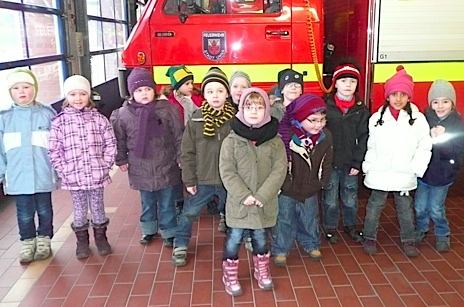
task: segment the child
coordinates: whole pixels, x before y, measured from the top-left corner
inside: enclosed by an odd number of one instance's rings
[[[356,229],[358,204],[358,176],[367,147],[368,127],[369,112],[362,100],[356,94],[360,77],[359,69],[349,61],[345,61],[336,67],[333,73],[332,81],[335,91],[327,97],[327,128],[331,131],[333,138],[333,162],[331,176],[329,182],[323,191],[322,203],[323,225],[327,240],[332,243],[336,243],[338,239],[336,231],[340,214],[339,197],[341,198],[344,230],[355,242],[362,242],[361,232]]]
[[[412,102],[414,84],[411,76],[407,74],[402,66],[398,66],[397,73],[387,80],[384,86],[385,90],[384,96],[386,100],[384,104],[369,120],[369,134],[367,151],[362,167],[365,174],[364,184],[372,190],[366,208],[366,214],[363,232],[364,244],[364,252],[368,254],[377,254],[376,244],[377,230],[379,218],[384,207],[389,191],[393,192],[400,229],[400,236],[404,252],[409,258],[419,255],[414,243],[414,232],[412,202],[408,192],[417,188],[417,177],[422,177],[430,160],[432,144],[426,119]]]
[[[237,71],[232,74],[232,75],[230,79],[230,91],[233,104],[234,108],[238,111],[239,101],[240,103],[240,98],[244,90],[250,88],[251,86],[251,81],[249,75],[242,71]]]
[[[241,294],[241,287],[237,278],[239,261],[238,256],[242,237],[245,230],[249,231],[252,238],[254,271],[254,278],[258,281],[258,285],[261,289],[270,290],[273,286],[269,270],[269,255],[267,245],[267,233],[265,228],[273,227],[276,223],[278,205],[277,200],[278,192],[285,178],[287,163],[284,145],[278,133],[278,121],[270,116],[270,104],[266,93],[258,88],[251,88],[245,90],[242,94],[239,105],[239,110],[231,125],[232,131],[223,142],[220,153],[220,175],[228,194],[226,205],[226,216],[228,228],[224,245],[223,262],[223,280],[227,294],[234,296]]]
[[[184,64],[179,66],[171,66],[166,73],[166,76],[170,78],[172,89],[166,98],[179,107],[181,118],[184,125],[185,125],[192,115],[194,111],[200,107],[203,100],[203,98],[196,88],[193,86],[194,77],[191,71],[186,68]]]
[[[230,94],[227,76],[218,68],[212,66],[203,79],[201,86],[202,93],[206,99],[200,108],[193,115],[186,126],[182,141],[182,154],[181,158],[182,178],[187,190],[191,195],[186,201],[179,217],[179,224],[175,235],[172,261],[174,266],[184,266],[186,262],[188,245],[191,237],[193,223],[198,217],[202,209],[216,194],[219,200],[220,211],[224,213],[224,208],[226,193],[219,175],[219,152],[223,139],[230,133],[230,121],[234,117],[235,111],[232,105],[226,101]]]
[[[276,265],[281,266],[286,265],[286,259],[295,238],[297,239],[303,248],[313,260],[320,260],[322,255],[319,249],[320,247],[318,193],[329,182],[332,160],[332,137],[329,131],[324,128],[326,121],[326,105],[322,98],[312,94],[304,94],[294,100],[291,104],[293,106],[291,112],[287,109],[287,113],[292,123],[292,135],[290,145],[292,164],[287,175],[279,196],[279,208],[272,246],[272,251]]]
[[[167,100],[156,99],[155,83],[152,74],[144,68],[134,68],[127,79],[128,87],[131,98],[119,109],[113,112],[111,119],[117,140],[117,149],[116,163],[123,172],[128,171],[130,187],[140,191],[142,211],[140,218],[142,237],[139,242],[144,245],[150,243],[158,231],[158,225],[161,230],[161,236],[166,247],[172,246],[177,224],[175,202],[182,189],[179,166],[180,160],[182,133],[183,126],[179,116],[178,108]]]
[[[52,117],[57,113],[49,106],[43,105],[36,101],[38,86],[36,78],[29,69],[16,69],[7,76],[6,83],[11,97],[14,103],[10,109],[0,112],[0,178],[3,183],[4,193],[15,196],[17,212],[17,217],[20,239],[22,243],[19,259],[20,264],[30,263],[34,260],[41,260],[50,257],[51,253],[50,241],[53,236],[53,212],[51,194],[57,187],[57,179],[47,154],[48,146],[48,141]],[[38,228],[35,224],[35,215],[36,211],[38,216]]]
[[[116,152],[116,141],[113,130],[107,118],[97,111],[91,99],[91,89],[89,81],[81,75],[75,75],[66,79],[64,83],[64,90],[65,98],[62,111],[53,119],[50,134],[49,149],[48,153],[53,167],[61,178],[61,188],[70,190],[74,209],[74,219],[71,227],[75,233],[77,240],[76,257],[81,260],[90,256],[87,212],[89,208],[92,214],[92,224],[94,231],[95,243],[100,255],[104,256],[111,253],[111,247],[107,240],[106,233],[109,220],[105,215],[104,204],[104,186],[111,183],[110,170],[113,165]]]
[[[432,150],[432,157],[424,176],[418,180],[417,190],[415,194],[415,214],[417,234],[416,238],[418,242],[422,241],[428,232],[429,226],[429,220],[433,219],[436,238],[436,248],[438,252],[450,251],[450,232],[449,223],[446,217],[445,206],[445,201],[448,190],[458,176],[460,167],[459,162],[459,158],[464,146],[464,127],[461,116],[456,110],[456,94],[453,86],[448,82],[444,80],[437,80],[433,82],[428,94],[428,99],[429,107],[426,111],[425,115],[430,127],[433,145]]]
[[[280,122],[282,119],[284,115],[285,111],[285,109],[281,100],[281,97],[277,96],[278,87],[279,86],[275,85],[268,92],[268,96],[270,101],[271,109],[271,116],[276,118]]]

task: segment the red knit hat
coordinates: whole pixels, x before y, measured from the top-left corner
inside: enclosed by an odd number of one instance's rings
[[[290,105],[292,110],[290,116],[296,120],[301,123],[311,115],[318,112],[327,110],[326,104],[322,98],[313,94],[307,93],[309,94],[304,94],[292,101]]]
[[[332,79],[333,83],[337,80],[341,78],[345,78],[348,77],[357,79],[359,82],[360,78],[360,73],[358,69],[355,65],[351,64],[344,64],[337,66],[334,71]]]
[[[407,73],[403,66],[399,65],[396,69],[397,73],[387,80],[384,86],[385,91],[384,95],[386,100],[393,92],[403,92],[408,95],[409,99],[413,98],[414,85],[412,76]]]

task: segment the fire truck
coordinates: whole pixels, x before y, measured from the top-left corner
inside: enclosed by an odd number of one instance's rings
[[[169,79],[165,74],[169,66],[184,64],[193,72],[197,85],[211,66],[220,67],[229,77],[236,69],[249,73],[253,85],[267,89],[277,83],[277,72],[285,68],[292,68],[304,74],[304,91],[322,95],[330,91],[331,79],[330,73],[331,67],[338,59],[348,57],[354,58],[362,68],[359,92],[373,112],[383,103],[383,83],[395,73],[397,65],[402,65],[415,80],[414,101],[422,110],[427,104],[427,93],[431,83],[439,78],[452,82],[456,88],[458,100],[464,100],[464,2],[459,0],[230,0],[148,0],[139,20],[132,30],[122,54],[123,67],[120,71],[120,91],[126,93],[123,80],[129,68],[144,67],[152,70],[158,85],[169,84]],[[458,104],[460,111],[464,111],[464,104]]]

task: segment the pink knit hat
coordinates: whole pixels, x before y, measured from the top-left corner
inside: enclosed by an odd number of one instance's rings
[[[413,98],[414,85],[412,76],[407,73],[403,66],[397,66],[397,73],[387,80],[384,86],[385,92],[385,99],[387,99],[391,93],[398,92],[403,92],[408,95],[409,99]]]

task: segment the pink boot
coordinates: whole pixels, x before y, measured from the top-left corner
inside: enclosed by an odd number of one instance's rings
[[[259,287],[264,290],[271,290],[273,289],[273,285],[272,280],[270,274],[269,266],[269,262],[270,254],[268,253],[264,255],[254,255],[253,257],[254,269],[254,277],[258,282]]]
[[[238,280],[238,270],[239,260],[234,260],[228,259],[223,261],[222,265],[223,269],[223,279],[222,279],[225,286],[225,289],[228,294],[232,296],[237,296],[242,294],[242,290],[240,284]]]

